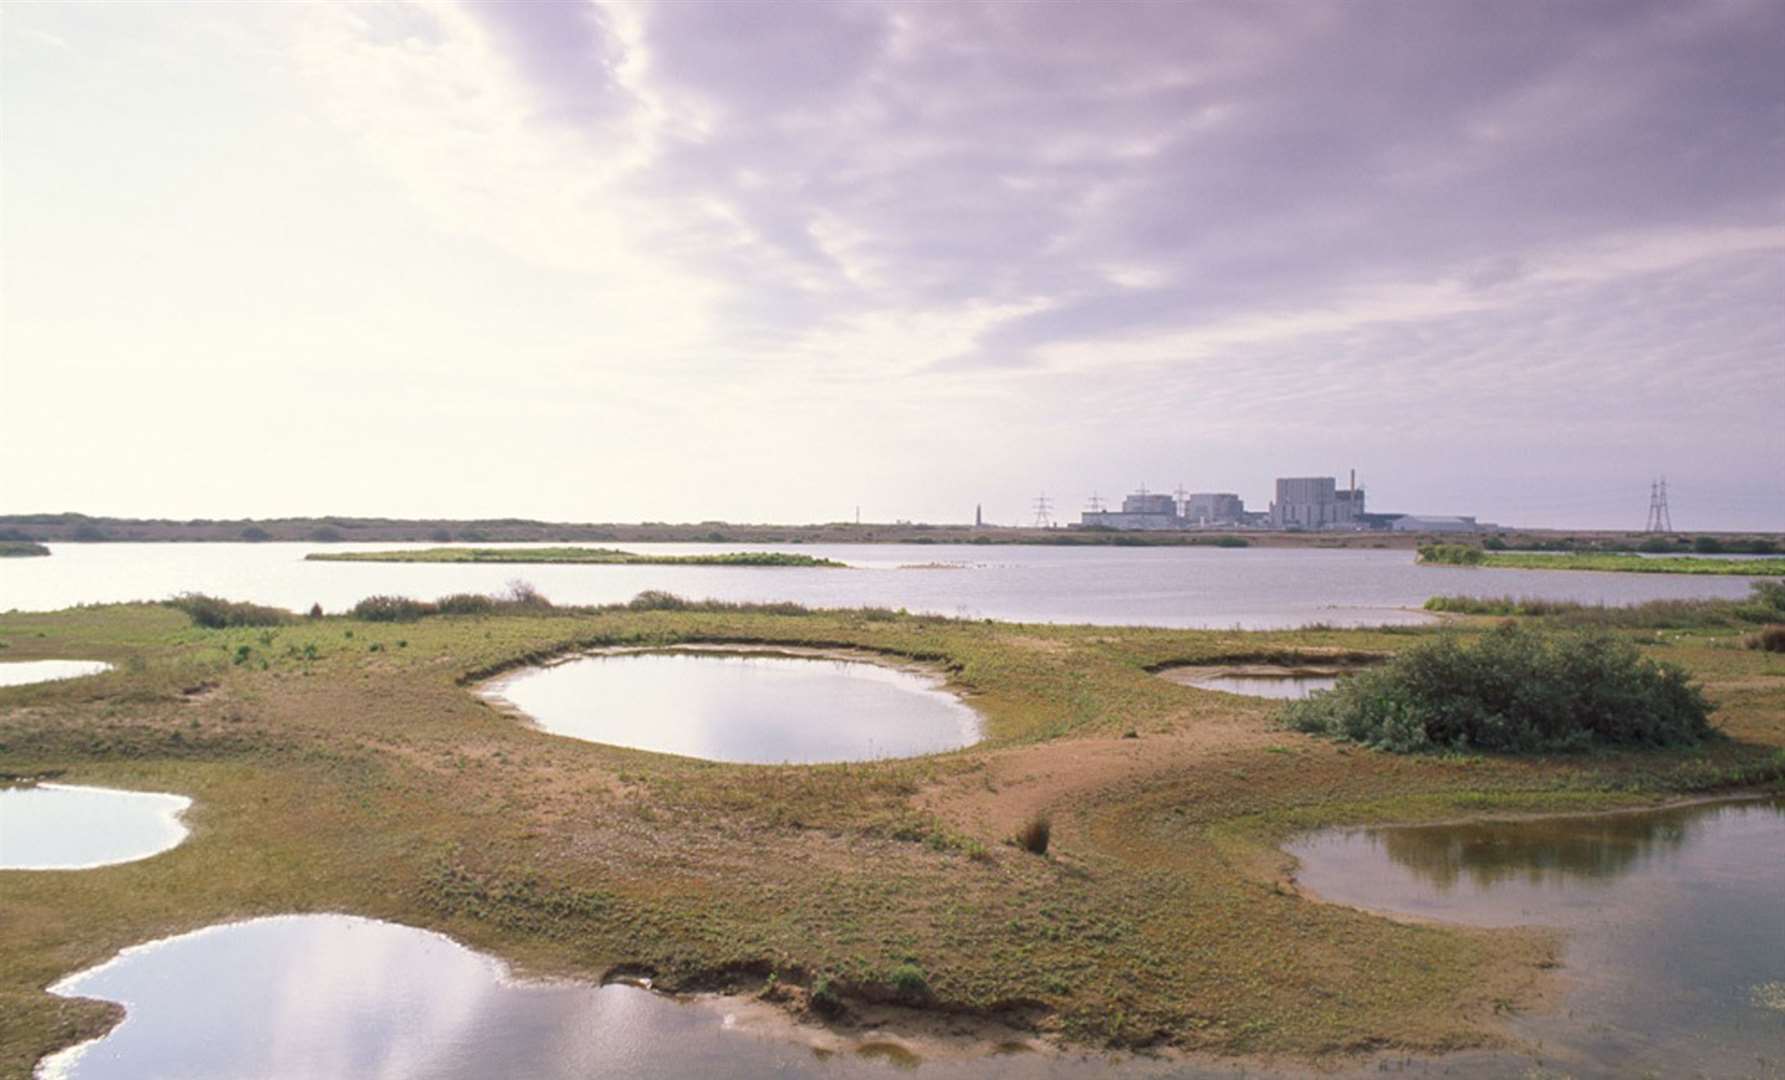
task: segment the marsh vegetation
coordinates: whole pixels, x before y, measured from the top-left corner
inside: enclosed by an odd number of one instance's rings
[[[308,561],[402,563],[590,564],[595,565],[692,565],[696,566],[841,568],[847,564],[828,559],[793,553],[752,551],[688,555],[631,552],[608,548],[561,547],[549,548],[499,548],[444,547],[419,550],[369,551],[307,554]]]

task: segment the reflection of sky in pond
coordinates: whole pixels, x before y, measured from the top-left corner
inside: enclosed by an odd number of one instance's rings
[[[45,1060],[41,1075],[79,1080],[312,1080],[426,1078],[430,1080],[570,1080],[675,1077],[884,1077],[889,1063],[853,1052],[822,1054],[772,1028],[764,1034],[734,1028],[731,1014],[709,1001],[678,1002],[633,987],[511,981],[500,964],[434,933],[340,914],[267,918],[215,927],[126,951],[111,962],[57,983],[52,992],[118,1001],[127,1007],[126,1019],[102,1039]],[[923,1064],[920,1075],[936,1078],[1089,1078],[1107,1075],[1107,1059],[1020,1055]],[[1142,1062],[1135,1075],[1164,1075],[1166,1071]],[[1231,1075],[1227,1072],[1171,1072],[1169,1076]]]
[[[0,687],[22,685],[85,676],[99,673],[110,669],[111,665],[103,661],[83,660],[0,661]]]
[[[1307,699],[1313,692],[1328,690],[1336,686],[1338,679],[1333,676],[1223,675],[1219,676],[1205,676],[1175,680],[1204,689],[1248,696],[1287,700]]]
[[[1565,966],[1570,992],[1564,1009],[1518,1020],[1518,1032],[1542,1043],[1572,1076],[1611,1076],[1646,1067],[1657,1074],[1751,1075],[1761,1058],[1785,1066],[1785,1015],[1765,1008],[1759,988],[1785,977],[1785,799],[1691,805],[1661,811],[1450,825],[1330,831],[1302,839],[1288,849],[1302,862],[1298,880],[1327,901],[1482,925],[1545,924],[1566,929]]]
[[[145,858],[178,845],[188,833],[177,817],[190,806],[190,800],[182,796],[55,784],[0,788],[0,870],[76,870]]]
[[[663,653],[587,657],[506,679],[496,691],[548,731],[599,742],[715,760],[769,764],[860,760],[917,755],[962,747],[979,739],[978,715],[928,677],[866,663],[756,655],[704,653]]]

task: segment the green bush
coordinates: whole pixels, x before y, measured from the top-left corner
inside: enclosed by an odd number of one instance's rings
[[[187,614],[196,625],[208,628],[217,628],[285,625],[295,620],[292,613],[279,608],[243,602],[229,601],[199,593],[184,593],[164,603]]]
[[[497,608],[495,599],[487,595],[472,593],[461,593],[442,597],[434,605],[438,614],[444,615],[467,616],[489,614]]]
[[[1467,566],[1478,566],[1484,562],[1484,552],[1479,548],[1463,544],[1429,544],[1418,547],[1419,562]]]
[[[1749,648],[1763,651],[1785,653],[1785,625],[1771,625],[1764,628],[1747,639],[1746,643]]]
[[[915,963],[905,962],[894,967],[889,974],[889,981],[896,994],[907,1001],[922,1001],[930,996],[930,988],[925,973]]]
[[[354,605],[350,612],[353,617],[364,621],[385,622],[395,622],[414,621],[436,612],[435,605],[405,597],[378,595],[363,599]]]
[[[1451,635],[1415,646],[1382,665],[1341,682],[1336,689],[1288,706],[1287,723],[1300,730],[1351,740],[1394,752],[1455,749],[1516,753],[1576,751],[1595,745],[1674,746],[1695,744],[1711,733],[1709,716],[1713,708],[1681,667],[1644,658],[1633,644],[1606,631],[1543,632],[1507,623],[1470,645]]]

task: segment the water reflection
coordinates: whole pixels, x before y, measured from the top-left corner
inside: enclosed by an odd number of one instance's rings
[[[1164,673],[1169,680],[1199,688],[1246,696],[1280,700],[1302,700],[1319,691],[1329,690],[1336,687],[1339,677],[1335,675],[1197,674],[1175,675],[1169,670]]]
[[[736,652],[681,651],[590,656],[501,679],[487,689],[551,732],[603,743],[722,761],[765,764],[848,761],[919,755],[967,746],[979,739],[978,716],[932,677],[864,662]]]
[[[1564,959],[1570,992],[1564,1009],[1518,1019],[1514,1027],[1574,1076],[1619,1076],[1646,1069],[1657,1075],[1772,1075],[1785,1061],[1785,1016],[1769,1004],[1785,966],[1785,798],[1695,805],[1649,812],[1404,828],[1327,831],[1304,839],[1288,848],[1300,860],[1299,881],[1326,901],[1480,925],[1544,924],[1566,930]]]
[[[931,1062],[885,1033],[861,1044],[830,1038],[825,1049],[791,1037],[772,1007],[731,1000],[676,1001],[634,987],[512,981],[501,964],[437,934],[340,914],[265,918],[211,928],[127,950],[106,964],[61,981],[50,992],[118,1001],[127,1008],[126,1019],[103,1038],[44,1059],[37,1075],[74,1080],[390,1078],[571,1080],[660,1077],[880,1077],[915,1066],[932,1078],[1029,1077],[1088,1078],[1106,1075],[1108,1059],[1037,1055]],[[1139,1075],[1165,1074],[1143,1063]]]
[[[58,784],[42,784],[18,787],[0,787],[0,870],[76,870],[138,860],[178,846],[188,833],[178,818],[191,804],[191,800],[178,795],[126,791]]]
[[[0,687],[21,685],[86,676],[110,670],[112,665],[101,661],[81,660],[38,660],[18,662],[0,662]]]

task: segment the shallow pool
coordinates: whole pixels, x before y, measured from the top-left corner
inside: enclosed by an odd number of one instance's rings
[[[192,803],[183,796],[58,784],[38,784],[26,786],[0,787],[0,870],[78,870],[147,858],[178,845],[188,834],[179,817]]]
[[[913,756],[960,748],[980,739],[979,716],[932,675],[855,659],[786,655],[764,652],[686,650],[592,655],[506,677],[485,688],[489,695],[516,708],[546,731],[596,742],[720,761],[764,764],[854,761]]]
[[[14,686],[86,676],[110,670],[112,665],[101,661],[81,660],[38,660],[26,661],[0,662],[0,686]]]
[[[1561,1008],[1514,1020],[1514,1032],[1541,1046],[1544,1058],[1574,1076],[1671,1075],[1768,1076],[1785,1066],[1785,798],[1690,805],[1658,811],[1411,827],[1333,830],[1309,836],[1287,848],[1301,863],[1298,880],[1324,900],[1408,915],[1480,925],[1538,924],[1566,930],[1564,959],[1567,997]]]

